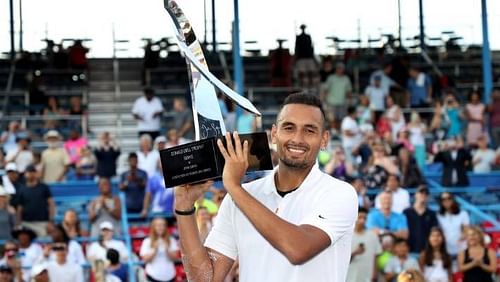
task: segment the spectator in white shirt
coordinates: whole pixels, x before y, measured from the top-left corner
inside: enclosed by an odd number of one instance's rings
[[[353,163],[352,150],[361,142],[362,138],[361,132],[359,127],[356,121],[356,114],[357,116],[356,108],[350,105],[347,110],[347,116],[343,119],[341,124],[342,140],[342,144],[346,158],[346,161]]]
[[[34,160],[34,156],[32,151],[30,147],[30,143],[31,141],[27,133],[18,134],[16,138],[17,145],[16,149],[13,149],[8,152],[5,158],[5,162],[14,162],[17,166],[18,171],[22,174],[25,170],[28,165],[32,164]]]
[[[53,229],[50,234],[52,238],[52,244],[47,244],[44,248],[43,253],[44,257],[44,261],[48,262],[52,262],[56,260],[58,255],[53,246],[59,243],[65,243],[65,252],[64,252],[67,256],[66,261],[70,264],[82,265],[86,263],[85,257],[81,245],[76,241],[70,239],[62,225],[58,223]]]
[[[64,282],[68,281],[77,282],[83,282],[84,280],[82,267],[80,265],[67,261],[68,249],[67,243],[63,242],[59,242],[52,245],[52,249],[55,254],[55,260],[48,263],[47,268],[49,277],[51,282]]]
[[[496,155],[494,150],[488,148],[488,143],[487,138],[484,134],[477,139],[478,148],[473,154],[473,164],[474,168],[473,169],[474,173],[488,173],[491,171],[492,167],[495,163],[496,159]]]
[[[87,250],[87,257],[89,261],[102,260],[107,260],[107,250],[111,248],[116,250],[119,252],[121,261],[123,262],[127,261],[128,257],[128,251],[125,245],[122,241],[113,239],[113,230],[114,228],[112,223],[108,221],[105,221],[100,224],[100,231],[99,240],[95,242],[91,243]]]
[[[388,177],[386,184],[386,189],[392,193],[392,197],[393,199],[392,204],[391,211],[397,213],[402,213],[404,209],[410,207],[410,197],[408,191],[400,187],[399,176],[391,173]],[[375,200],[375,207],[379,209],[381,208],[380,199],[380,193]]]
[[[365,95],[369,98],[370,102],[370,108],[374,111],[375,115],[374,121],[375,125],[376,123],[385,110],[385,98],[388,94],[388,91],[382,87],[381,83],[381,79],[382,79],[380,75],[376,75],[371,83],[365,90]]]
[[[150,228],[150,235],[142,243],[140,251],[140,255],[145,264],[145,270],[148,281],[173,281],[175,278],[175,267],[173,262],[178,258],[178,252],[179,248],[175,239],[171,237],[168,231],[166,221],[161,218],[155,218],[152,222]]]
[[[143,134],[140,138],[140,150],[136,152],[138,159],[138,168],[146,172],[148,177],[152,177],[158,169],[159,159],[160,161],[160,156],[158,150],[153,149],[152,144],[152,139],[148,134]]]
[[[13,237],[18,241],[19,245],[19,250],[21,265],[23,268],[23,277],[24,281],[30,281],[30,272],[28,267],[33,266],[43,256],[43,252],[42,247],[38,244],[33,242],[36,237],[36,233],[32,230],[26,227],[21,226],[15,229],[12,233]]]
[[[153,140],[160,134],[161,121],[161,117],[164,110],[162,103],[160,99],[154,96],[154,90],[150,88],[144,88],[144,95],[136,100],[134,104],[132,109],[132,113],[134,117],[138,122],[138,136],[142,136],[144,134],[150,135]]]

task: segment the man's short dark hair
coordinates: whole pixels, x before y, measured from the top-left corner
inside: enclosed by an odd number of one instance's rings
[[[408,247],[408,241],[406,239],[400,238],[396,238],[395,243],[394,241],[394,245],[402,244],[403,243],[407,245]]]
[[[368,213],[368,209],[365,208],[360,206],[358,209],[358,214],[361,213],[369,214]]]
[[[120,260],[120,255],[118,251],[112,248],[111,248],[107,250],[106,258],[109,260],[112,265],[118,264]]]
[[[129,160],[133,158],[138,159],[138,157],[136,153],[135,152],[131,152],[128,157]]]
[[[356,113],[356,107],[352,106],[348,106],[347,110],[347,114],[350,115],[354,113]]]
[[[326,120],[326,115],[323,109],[321,100],[316,96],[311,94],[309,94],[302,92],[297,92],[299,93],[294,93],[287,96],[282,105],[278,113],[278,117],[284,107],[289,104],[298,104],[307,105],[311,106],[316,107],[320,110],[323,118],[323,121],[325,124]]]
[[[154,95],[155,94],[154,89],[150,87],[147,87],[143,89],[144,94],[150,95]]]

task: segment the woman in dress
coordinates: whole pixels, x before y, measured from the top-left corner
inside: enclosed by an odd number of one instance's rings
[[[443,233],[441,229],[437,227],[433,227],[430,232],[427,243],[426,248],[421,252],[419,260],[420,266],[427,282],[452,282],[452,261],[450,256],[446,250],[446,241]]]
[[[467,239],[467,249],[461,252],[458,257],[458,270],[464,273],[463,282],[474,282],[478,281],[485,282],[493,282],[492,276],[497,270],[497,259],[495,251],[486,247],[484,241],[484,235],[481,229],[476,226],[472,226],[467,229],[466,235]]]
[[[466,112],[465,110],[467,121],[467,142],[469,146],[476,146],[477,140],[483,133],[484,129],[485,119],[486,106],[480,101],[480,95],[478,91],[473,91],[469,96],[469,102],[466,106]]]
[[[147,277],[147,281],[156,282],[160,281],[165,282],[169,281],[174,282],[176,274],[174,263],[174,261],[178,259],[178,254],[179,248],[175,239],[171,237],[168,231],[166,221],[161,218],[156,218],[151,222],[150,229],[150,235],[142,243],[140,251],[140,255],[145,264],[145,272]]]

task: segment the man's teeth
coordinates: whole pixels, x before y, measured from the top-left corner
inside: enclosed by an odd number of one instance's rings
[[[296,153],[304,153],[305,151],[306,150],[292,148],[288,148],[289,151]]]

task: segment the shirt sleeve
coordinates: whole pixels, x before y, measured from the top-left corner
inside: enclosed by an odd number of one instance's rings
[[[172,252],[174,251],[178,251],[179,249],[179,247],[176,239],[172,237],[168,238],[170,239],[168,250]]]
[[[402,214],[398,214],[397,229],[396,231],[407,230],[408,228],[407,218]]]
[[[330,238],[332,246],[338,240],[346,234],[353,231],[355,221],[357,217],[358,209],[357,196],[353,187],[347,183],[338,181],[340,182],[333,184],[338,186],[339,189],[331,189],[318,198],[319,199],[310,213],[300,223],[314,226],[324,231]]]
[[[214,250],[234,260],[236,259],[238,254],[236,242],[235,233],[233,227],[233,221],[234,211],[236,208],[234,204],[230,195],[226,195],[224,198],[218,213],[216,222],[205,241],[205,246]]]
[[[139,108],[139,99],[137,99],[134,103],[132,109],[132,114],[138,114],[140,113]]]
[[[376,223],[376,217],[373,211],[368,213],[367,218],[365,225],[366,229],[372,229],[378,227]]]
[[[151,247],[150,246],[150,240],[151,239],[147,238],[145,239],[144,239],[141,245],[140,251],[139,254],[142,257],[146,255],[151,253],[152,251]]]

